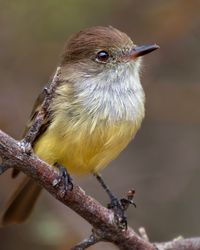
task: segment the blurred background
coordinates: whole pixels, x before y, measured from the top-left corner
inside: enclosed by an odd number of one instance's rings
[[[124,196],[129,189],[134,187],[136,191],[135,201],[138,208],[130,208],[128,212],[129,224],[136,230],[141,226],[145,227],[151,241],[165,241],[181,235],[185,237],[196,236],[200,234],[199,212],[200,208],[199,188],[200,170],[200,59],[200,1],[175,0],[171,1],[159,0],[146,1],[136,0],[84,0],[57,0],[40,1],[34,0],[24,1],[0,0],[0,128],[15,138],[20,139],[33,104],[35,99],[55,69],[66,40],[69,35],[83,28],[96,25],[112,25],[127,33],[137,44],[158,43],[161,49],[143,58],[142,82],[146,93],[146,116],[142,126],[135,139],[121,155],[103,173],[104,178],[118,196]],[[57,201],[44,191],[29,221],[22,225],[0,228],[0,238],[1,250],[27,249],[55,250],[70,249],[74,244],[90,234],[91,226],[72,211]],[[88,193],[104,204],[108,203],[108,198],[91,175],[76,180]],[[10,171],[0,177],[0,209],[2,209],[13,190],[19,180],[12,181],[10,177]],[[112,244],[101,243],[91,248],[95,250],[106,249],[117,249]]]

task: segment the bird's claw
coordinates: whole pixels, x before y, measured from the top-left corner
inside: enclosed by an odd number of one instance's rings
[[[59,183],[63,182],[64,186],[63,184],[63,188],[62,192],[64,196],[67,191],[72,191],[73,189],[73,184],[72,179],[68,172],[66,171],[68,170],[61,165],[62,164],[56,163],[55,166],[58,167],[59,171],[59,175],[53,182],[53,186],[57,186]]]
[[[134,205],[132,206],[136,207],[136,205],[133,200],[135,194],[135,190],[133,189],[131,190],[129,190],[127,194],[127,198],[118,199],[118,198],[113,196],[112,200],[111,198],[111,203],[108,204],[108,208],[113,210],[113,211],[115,215],[116,221],[118,225],[121,229],[126,230],[127,228],[127,218],[125,214],[125,211],[128,209],[129,205]]]
[[[119,199],[115,197],[114,196],[111,200],[111,204],[110,202],[107,207],[109,208],[107,209],[112,209],[114,213],[115,219],[117,224],[120,229],[125,230],[127,229],[127,218],[125,214],[125,210],[123,205],[122,200]]]

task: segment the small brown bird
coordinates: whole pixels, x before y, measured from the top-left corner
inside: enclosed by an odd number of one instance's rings
[[[145,107],[144,109],[145,96],[140,81],[140,76],[139,74],[142,56],[158,48],[157,45],[136,46],[130,38],[124,33],[112,27],[102,27],[98,26],[85,29],[72,36],[67,42],[60,65],[61,69],[60,80],[60,84],[57,88],[53,99],[49,107],[50,115],[44,122],[36,139],[33,145],[34,152],[43,160],[54,166],[58,163],[67,169],[70,174],[86,174],[91,173],[96,174],[110,163],[128,144],[133,139],[141,124],[144,115]],[[19,223],[25,220],[29,215],[41,189],[34,181],[26,177],[24,181],[15,193],[7,207],[2,219],[2,224]],[[31,117],[32,122],[40,107],[44,95],[40,95],[34,107]],[[28,127],[32,126],[30,122]]]

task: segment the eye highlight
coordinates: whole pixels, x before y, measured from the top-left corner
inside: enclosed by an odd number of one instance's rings
[[[109,57],[110,57],[108,52],[103,50],[103,51],[98,52],[96,56],[96,60],[99,62],[106,63],[108,61]]]

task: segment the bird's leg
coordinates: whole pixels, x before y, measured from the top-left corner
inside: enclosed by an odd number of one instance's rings
[[[111,201],[108,205],[108,208],[113,210],[114,212],[117,223],[121,229],[127,229],[127,218],[125,214],[126,209],[127,209],[129,204],[135,204],[131,201],[133,200],[125,199],[119,199],[113,194],[109,188],[105,183],[102,178],[98,173],[94,173],[94,175],[98,181],[101,185],[108,195]]]
[[[73,184],[72,179],[67,170],[67,168],[63,167],[60,163],[56,162],[54,165],[59,169],[59,175],[57,179],[56,178],[53,184],[54,186],[59,184],[62,180],[64,184],[64,189],[63,191],[65,192],[69,190],[71,191],[73,188]]]

